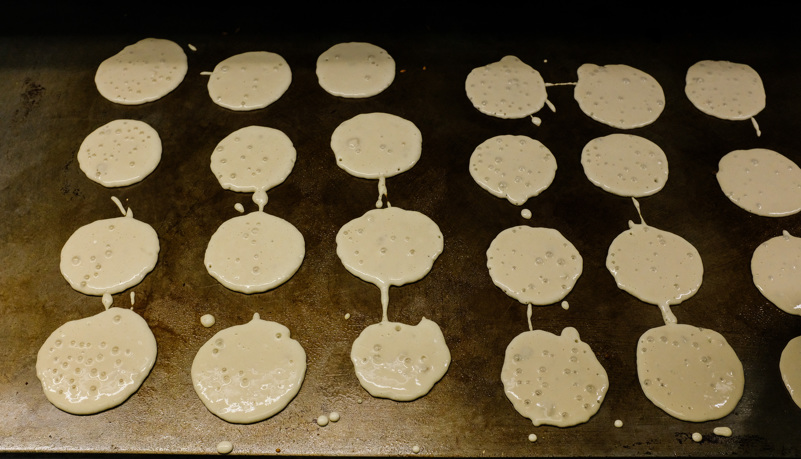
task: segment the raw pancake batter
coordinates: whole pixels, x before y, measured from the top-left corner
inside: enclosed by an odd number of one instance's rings
[[[279,54],[263,51],[256,51],[239,54],[228,58],[220,62],[215,68],[209,78],[207,86],[209,95],[214,103],[228,109],[238,111],[246,111],[264,108],[276,101],[283,95],[290,85],[292,78],[291,71],[286,61]]]
[[[721,158],[716,176],[722,191],[734,204],[751,213],[767,217],[781,217],[795,214],[801,211],[801,170],[792,160],[772,150],[760,148],[745,150],[735,150]]]
[[[704,270],[700,255],[695,247],[678,235],[649,226],[644,221],[641,215],[641,224],[636,224],[629,220],[630,229],[618,235],[610,245],[607,256],[606,266],[615,279],[618,287],[645,302],[659,306],[666,324],[676,323],[676,318],[670,309],[670,305],[678,304],[693,296],[701,286]]]
[[[355,177],[379,180],[376,207],[381,207],[387,192],[385,179],[396,175],[411,169],[421,157],[422,149],[422,135],[414,123],[398,116],[386,113],[377,112],[358,115],[341,123],[332,133],[330,145],[339,167]]]
[[[301,233],[289,222],[261,211],[254,212],[225,221],[213,234],[208,244],[204,258],[204,263],[209,274],[229,289],[247,294],[263,292],[274,288],[282,284],[292,277],[299,268],[305,256],[305,241]]]
[[[351,357],[358,378],[362,386],[374,397],[387,398],[398,401],[411,401],[426,395],[448,370],[451,359],[451,355],[439,326],[425,317],[415,326],[394,322],[384,321],[371,325],[363,330],[352,346]]]
[[[290,336],[288,328],[275,322],[261,320],[259,314],[254,314],[253,319],[244,325],[232,326],[217,333],[198,350],[191,367],[191,376],[195,391],[209,411],[227,422],[243,424],[257,422],[268,418],[283,410],[297,394],[305,377],[306,367],[306,355],[302,346]]]
[[[642,127],[653,123],[662,113],[665,103],[664,93],[658,82],[650,75],[638,69],[625,65],[612,65],[600,66],[592,64],[582,64],[578,70],[578,81],[574,90],[574,97],[583,112],[597,121],[619,129],[630,129]]]
[[[685,80],[685,93],[694,106],[704,113],[721,119],[732,120],[744,120],[751,119],[759,135],[761,134],[753,117],[763,110],[766,104],[766,95],[762,81],[758,73],[748,65],[723,61],[704,60],[696,63],[688,69]]]
[[[156,360],[157,350],[156,340],[144,319],[132,310],[112,307],[94,316],[65,323],[53,332],[42,345],[37,356],[36,370],[46,396],[56,407],[73,414],[93,414],[118,406],[131,396],[148,376]]]
[[[779,365],[782,379],[792,399],[797,406],[801,407],[801,337],[797,337],[790,340],[782,352]]]
[[[211,156],[210,167],[222,187],[233,191],[254,193],[253,200],[262,211],[267,201],[266,191],[284,182],[294,168],[296,157],[296,151],[292,142],[282,131],[268,127],[252,125],[234,131],[217,144]]]
[[[759,245],[752,256],[751,265],[752,277],[755,285],[765,297],[782,310],[790,314],[801,315],[801,238],[790,235],[786,230],[782,235],[770,239]]]
[[[668,178],[668,163],[665,153],[658,145],[643,137],[627,134],[612,134],[596,138],[588,142],[582,151],[581,162],[586,176],[595,185],[613,194],[630,197],[642,197],[655,194],[663,188]]]
[[[106,187],[121,187],[140,182],[154,170],[160,162],[162,151],[162,143],[158,134],[152,127],[142,121],[122,119],[110,122],[98,128],[86,137],[79,149],[77,156],[79,166],[88,178]]]
[[[390,86],[394,79],[395,73],[395,61],[385,50],[373,44],[361,42],[348,42],[334,45],[319,56],[316,65],[316,72],[320,86],[327,92],[333,95],[346,98],[363,98],[375,96]]]
[[[525,136],[515,135],[501,135],[488,139],[477,146],[470,158],[470,172],[474,180],[483,188],[495,196],[505,198],[514,205],[522,205],[531,197],[536,196],[549,187],[555,176],[557,168],[556,160],[547,147],[537,140]]]
[[[507,229],[498,234],[487,251],[487,265],[491,277],[495,285],[500,288],[508,295],[524,304],[547,305],[560,301],[571,291],[582,272],[583,260],[576,248],[557,230],[548,228],[535,228],[523,225]]]
[[[139,283],[156,265],[160,248],[158,236],[151,226],[134,218],[129,207],[124,217],[113,218],[95,221],[80,228],[73,233],[62,248],[60,262],[61,273],[75,290],[88,295],[108,295],[121,292]]]
[[[389,300],[389,286],[400,286],[420,280],[429,272],[444,246],[443,237],[436,223],[422,213],[405,210],[395,207],[370,210],[363,215],[343,225],[336,236],[337,254],[347,270],[356,276],[379,287],[383,309],[383,320],[387,320],[387,307]]]
[[[172,41],[162,39],[146,38],[134,44],[127,46],[117,54],[105,60],[99,65],[95,77],[95,83],[101,95],[112,102],[125,105],[136,105],[160,99],[176,88],[183,80],[188,69],[187,57],[181,47]]]
[[[507,347],[501,376],[506,395],[520,414],[531,419],[534,425],[550,425],[565,427],[587,422],[599,409],[609,386],[607,373],[589,346],[580,340],[577,330],[567,326],[559,336],[540,330],[533,330],[517,335]]]
[[[741,361],[722,335],[712,330],[681,324],[668,324],[648,330],[640,339],[637,350],[637,370],[641,386],[646,396],[656,405],[672,416],[685,421],[699,422],[720,419],[733,411],[742,396],[744,384],[744,376]]]
[[[500,60],[472,70],[468,75],[465,82],[465,89],[468,98],[475,108],[487,115],[500,118],[511,119],[523,118],[539,111],[545,104],[547,100],[546,85],[539,72],[523,62],[515,56],[505,56]]]

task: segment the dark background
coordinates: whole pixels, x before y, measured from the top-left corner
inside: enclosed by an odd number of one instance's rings
[[[433,3],[254,6],[229,3],[213,8],[187,4],[83,7],[16,3],[0,14],[0,297],[0,451],[10,452],[214,453],[219,440],[232,440],[236,453],[296,455],[408,455],[416,443],[423,455],[446,456],[799,456],[801,409],[792,403],[778,373],[778,360],[785,343],[801,334],[801,319],[775,308],[753,287],[749,259],[758,244],[785,231],[801,236],[801,215],[773,219],[749,214],[726,199],[715,181],[718,159],[733,149],[771,148],[801,164],[798,36],[787,13],[761,4],[721,11],[702,3],[538,5],[495,2],[455,7]],[[706,271],[700,292],[672,309],[680,322],[713,329],[725,336],[745,365],[746,393],[733,413],[718,421],[690,423],[671,418],[645,398],[637,381],[635,351],[639,335],[662,323],[659,310],[619,290],[604,264],[608,245],[638,215],[630,199],[607,194],[587,181],[580,164],[581,149],[591,139],[617,131],[582,114],[567,85],[547,89],[556,111],[541,110],[539,128],[527,120],[497,120],[476,111],[463,93],[468,71],[509,54],[518,56],[551,83],[572,82],[581,63],[630,65],[651,74],[665,89],[666,108],[656,123],[630,132],[660,144],[668,158],[671,174],[663,191],[640,201],[646,223],[684,237],[699,250]],[[386,111],[413,120],[423,134],[423,158],[410,170],[386,181],[391,205],[425,213],[440,225],[446,249],[425,279],[390,291],[389,320],[415,324],[424,316],[440,324],[454,359],[447,375],[424,397],[408,404],[372,398],[360,387],[349,361],[350,344],[364,328],[382,318],[378,289],[348,274],[335,255],[335,234],[342,225],[374,207],[376,182],[358,179],[337,168],[328,142],[340,122],[368,111]],[[100,299],[74,292],[59,274],[60,247],[75,229],[94,220],[120,215],[109,197],[118,196],[140,219],[153,225],[162,241],[158,265],[135,290],[135,310],[148,320],[159,344],[158,362],[140,390],[119,407],[93,416],[72,416],[53,407],[43,395],[34,371],[36,354],[44,339],[62,323],[101,312]],[[520,224],[557,228],[582,254],[585,269],[570,296],[567,312],[557,305],[534,308],[533,326],[558,334],[565,326],[575,327],[609,373],[610,389],[600,411],[587,423],[570,428],[534,427],[506,399],[499,377],[506,345],[527,328],[525,308],[493,285],[486,269],[486,249],[499,231]],[[294,142],[299,160],[286,182],[268,192],[266,211],[294,223],[306,239],[307,256],[297,274],[284,285],[263,294],[245,295],[227,290],[207,274],[201,263],[207,241],[221,223],[235,216],[235,202],[255,211],[249,195],[222,190],[208,168],[210,151],[228,133],[254,123],[283,130]],[[244,426],[227,424],[208,412],[193,391],[188,372],[196,350],[218,330],[249,321],[254,312],[286,325],[307,351],[309,371],[299,394],[285,410],[264,422]],[[557,158],[558,170],[552,187],[527,203],[533,219],[522,220],[519,208],[486,193],[466,171],[470,155],[477,144],[500,133],[528,135],[543,142]],[[98,63],[148,35],[182,44],[190,64],[183,84],[164,98],[141,106],[119,106],[100,97],[92,81]],[[106,189],[83,176],[74,157],[84,137],[100,125],[123,116],[143,120],[158,130],[165,148],[161,164],[144,182],[120,189]],[[757,117],[763,136],[757,137],[751,123],[718,120],[695,109],[683,93],[685,69],[703,58],[750,64],[763,77],[768,105]],[[283,97],[265,109],[238,114],[214,105],[206,93],[204,72],[231,55],[256,49],[280,53],[291,66],[294,81]],[[341,41],[369,41],[388,50],[399,72],[387,91],[365,100],[343,100],[325,93],[317,83],[313,65],[321,52]],[[313,420],[329,411],[340,411],[343,420],[320,429]],[[209,312],[217,317],[215,328],[201,328],[198,317]],[[710,432],[719,424],[733,428],[732,438],[717,437]],[[694,431],[705,435],[701,444],[690,440]],[[114,305],[127,305],[127,294],[120,294]],[[526,436],[534,431],[540,439],[531,445]]]

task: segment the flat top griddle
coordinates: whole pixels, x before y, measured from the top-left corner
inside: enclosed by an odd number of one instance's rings
[[[764,24],[752,34],[747,28],[718,26],[709,34],[689,20],[686,28],[625,29],[621,20],[605,35],[589,18],[561,29],[544,17],[531,29],[478,28],[480,13],[470,22],[458,22],[437,9],[401,16],[394,27],[382,28],[376,22],[314,28],[293,15],[280,28],[227,22],[231,15],[203,23],[199,13],[142,24],[125,15],[94,29],[56,21],[7,29],[0,37],[0,344],[0,450],[7,452],[181,453],[215,454],[218,441],[229,440],[238,454],[410,456],[414,444],[431,456],[799,456],[801,412],[784,388],[777,365],[786,342],[801,334],[801,318],[784,313],[764,298],[750,280],[750,257],[760,243],[785,231],[801,236],[801,215],[770,219],[747,213],[724,197],[715,179],[718,160],[732,149],[771,148],[801,164],[798,37]],[[744,364],[746,391],[734,412],[720,420],[695,424],[672,418],[645,398],[637,380],[635,350],[640,334],[663,323],[659,310],[618,289],[604,264],[609,243],[639,217],[631,199],[608,194],[590,183],[580,165],[581,150],[590,139],[620,131],[592,120],[579,109],[570,86],[552,86],[547,93],[557,111],[540,110],[541,127],[527,119],[501,120],[478,113],[465,96],[464,81],[470,70],[512,54],[537,69],[548,83],[574,82],[580,64],[627,64],[651,74],[664,88],[667,107],[654,124],[631,131],[660,145],[668,157],[671,173],[663,191],[639,200],[646,223],[684,237],[698,249],[704,263],[704,282],[696,296],[673,308],[679,322],[716,330],[728,340]],[[452,354],[451,369],[427,396],[409,403],[373,398],[360,387],[349,359],[350,345],[364,328],[381,320],[379,289],[348,273],[335,255],[335,236],[340,226],[375,207],[377,181],[354,178],[336,166],[329,144],[332,131],[345,119],[376,110],[411,119],[423,133],[423,157],[411,170],[386,180],[390,205],[424,213],[440,225],[446,247],[429,274],[419,282],[390,290],[389,320],[416,325],[423,316],[440,324]],[[158,361],[139,391],[117,408],[91,416],[73,416],[47,402],[35,373],[36,352],[49,334],[63,323],[102,312],[101,300],[73,291],[58,271],[60,248],[78,226],[120,214],[110,197],[115,196],[156,229],[162,245],[157,266],[136,288],[134,310],[148,320],[159,345]],[[575,327],[609,373],[610,387],[600,411],[585,424],[567,428],[534,425],[516,412],[504,395],[500,372],[507,344],[527,327],[525,308],[493,285],[486,267],[486,250],[498,232],[518,224],[557,228],[581,252],[585,267],[564,309],[557,305],[534,308],[533,326],[557,334],[565,327]],[[250,195],[223,190],[208,167],[212,148],[230,132],[253,123],[280,129],[293,141],[299,158],[287,181],[270,191],[266,211],[293,223],[305,237],[307,255],[297,274],[273,291],[250,295],[230,291],[209,276],[202,264],[206,243],[220,224],[237,215],[234,203],[255,211]],[[250,321],[254,313],[287,326],[308,353],[308,371],[300,392],[283,412],[252,425],[229,425],[206,410],[192,388],[189,370],[196,351],[218,330]],[[190,66],[183,84],[163,99],[140,106],[120,106],[101,98],[92,81],[99,62],[147,35],[171,39],[185,48]],[[517,207],[482,190],[466,169],[474,147],[499,134],[529,135],[547,145],[559,164],[553,185],[525,205],[534,216],[526,221]],[[160,166],[140,184],[109,190],[89,180],[79,169],[75,155],[85,135],[117,117],[144,120],[160,133],[164,151]],[[750,123],[719,120],[697,111],[683,93],[686,68],[704,58],[750,64],[763,77],[768,105],[757,117],[763,135],[758,137]],[[282,98],[263,110],[235,113],[213,104],[206,90],[206,71],[233,54],[257,50],[276,52],[289,62],[294,80]],[[326,48],[343,41],[369,41],[386,49],[397,62],[397,78],[385,92],[368,99],[343,99],[329,95],[316,83],[315,61]],[[334,410],[342,419],[321,429],[315,418]],[[207,330],[198,321],[205,312],[215,314],[218,323]],[[731,438],[713,435],[716,426],[731,427]],[[129,305],[127,294],[119,294],[114,305]],[[690,438],[695,431],[704,435],[700,444]]]

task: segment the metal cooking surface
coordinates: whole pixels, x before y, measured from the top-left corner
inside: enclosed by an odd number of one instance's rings
[[[157,33],[185,47],[190,68],[182,85],[163,99],[140,106],[115,105],[98,95],[93,77],[99,62],[155,31],[73,34],[61,33],[0,36],[0,327],[0,451],[215,453],[218,441],[231,440],[235,453],[297,455],[409,455],[416,444],[426,456],[506,455],[510,456],[709,455],[799,456],[801,409],[794,405],[781,380],[777,364],[784,344],[801,333],[801,318],[784,313],[761,296],[750,279],[750,256],[760,243],[785,231],[801,236],[801,215],[773,219],[752,215],[729,202],[715,180],[718,160],[732,149],[771,148],[801,164],[798,42],[727,35],[715,40],[690,33],[614,36],[470,33],[467,27],[423,27],[382,30],[239,30],[235,27]],[[582,147],[593,138],[620,131],[599,123],[579,111],[571,86],[550,86],[547,94],[557,111],[541,110],[539,128],[529,120],[500,120],[479,113],[466,98],[463,82],[471,69],[497,60],[512,54],[537,69],[548,83],[574,82],[580,64],[627,64],[651,74],[664,88],[667,106],[655,124],[631,131],[660,145],[669,159],[670,177],[663,191],[639,201],[648,224],[683,236],[699,250],[705,266],[704,282],[696,296],[672,308],[679,322],[716,330],[728,340],[745,366],[746,390],[735,412],[717,422],[689,423],[670,417],[646,399],[637,381],[635,351],[640,334],[663,323],[659,310],[618,289],[604,264],[609,243],[639,217],[630,199],[608,194],[590,183],[579,164]],[[341,121],[373,110],[392,113],[413,121],[423,133],[423,155],[412,169],[386,181],[391,205],[422,212],[438,223],[446,245],[430,274],[419,282],[390,290],[389,319],[414,325],[424,316],[440,324],[452,354],[451,369],[426,397],[405,403],[373,398],[360,387],[349,359],[350,345],[364,328],[381,320],[380,290],[348,273],[335,254],[335,236],[341,225],[375,207],[378,182],[354,178],[336,166],[328,141]],[[110,197],[116,196],[158,232],[162,248],[156,268],[136,288],[134,309],[150,324],[159,345],[158,361],[138,392],[117,408],[92,416],[74,416],[56,409],[46,400],[35,373],[36,352],[50,333],[65,322],[102,312],[101,300],[73,291],[58,271],[60,248],[78,226],[120,214]],[[537,427],[516,412],[504,394],[499,376],[507,343],[527,329],[526,308],[493,285],[486,267],[486,249],[499,231],[520,224],[555,228],[574,244],[584,258],[584,270],[568,299],[569,310],[556,305],[534,308],[533,326],[557,334],[566,326],[575,327],[609,373],[610,387],[600,411],[586,423],[571,428]],[[236,215],[235,202],[255,211],[250,195],[223,190],[208,167],[212,148],[230,132],[253,123],[280,129],[293,141],[299,158],[287,181],[268,192],[267,212],[292,222],[306,238],[306,257],[295,277],[272,291],[251,295],[231,292],[208,275],[202,264],[206,243],[220,224]],[[297,397],[279,415],[252,425],[230,425],[208,412],[193,390],[189,370],[197,349],[220,329],[247,322],[255,313],[287,326],[307,351],[307,376]],[[534,216],[525,221],[519,208],[482,190],[466,169],[473,149],[487,138],[502,134],[528,135],[546,144],[559,164],[553,185],[525,205]],[[163,144],[162,164],[140,184],[109,190],[87,179],[77,166],[76,154],[82,140],[97,127],[119,117],[143,120],[159,131]],[[762,75],[768,107],[756,117],[763,134],[759,138],[750,122],[729,122],[705,115],[692,106],[683,91],[686,68],[704,58],[747,63]],[[206,71],[233,54],[258,50],[277,52],[289,62],[294,80],[285,95],[264,110],[238,113],[214,105],[206,92]],[[397,63],[397,78],[385,92],[368,99],[341,99],[319,88],[314,67],[318,54],[342,41],[369,41],[386,49]],[[343,418],[321,429],[315,418],[337,410]],[[207,330],[198,321],[205,312],[214,314],[218,323]],[[711,434],[716,426],[728,426],[735,432],[729,439]],[[128,293],[115,295],[115,305],[129,305]],[[701,444],[690,439],[693,431],[704,435]]]

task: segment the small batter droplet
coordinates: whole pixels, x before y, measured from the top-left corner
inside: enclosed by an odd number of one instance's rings
[[[200,319],[201,324],[205,327],[210,327],[214,325],[216,321],[214,316],[210,314],[204,314]]]
[[[229,441],[221,441],[217,446],[217,452],[220,454],[228,454],[232,452],[233,448],[233,444]]]

